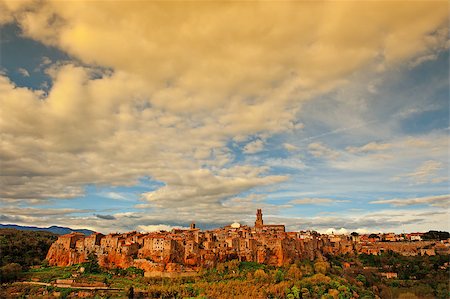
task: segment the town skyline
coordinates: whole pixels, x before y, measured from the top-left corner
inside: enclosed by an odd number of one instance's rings
[[[205,229],[221,227],[234,222],[252,225],[256,209],[263,209],[266,222],[284,224],[288,231],[313,230],[323,233],[424,232],[431,230],[450,231],[449,156],[449,13],[447,1],[381,2],[362,2],[340,1],[320,3],[300,2],[195,2],[183,3],[99,1],[95,2],[19,1],[0,0],[0,223],[44,227],[53,225],[94,230],[102,233],[138,231],[145,232],[189,227],[191,221]]]

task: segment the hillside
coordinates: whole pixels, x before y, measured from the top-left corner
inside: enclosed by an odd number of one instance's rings
[[[45,257],[52,243],[57,239],[57,235],[50,232],[40,231],[25,231],[13,229],[0,229],[0,250],[1,254],[0,263],[0,267],[11,263],[15,263],[19,264],[23,267],[27,267],[41,264]]]
[[[25,231],[37,231],[50,232],[54,234],[60,235],[67,234],[73,232],[79,232],[84,234],[88,236],[95,232],[94,231],[86,229],[74,229],[66,227],[55,226],[51,226],[46,228],[30,226],[23,226],[12,224],[0,224],[0,229],[13,229]]]

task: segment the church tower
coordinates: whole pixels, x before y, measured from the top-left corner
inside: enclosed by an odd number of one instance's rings
[[[261,209],[257,209],[255,225],[255,227],[263,227],[262,211]]]

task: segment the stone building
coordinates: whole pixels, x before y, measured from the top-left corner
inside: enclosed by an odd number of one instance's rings
[[[115,233],[107,235],[96,233],[87,237],[79,233],[73,233],[59,237],[57,241],[53,243],[47,255],[47,259],[50,265],[67,266],[87,261],[88,256],[92,253],[96,255],[101,266],[108,268],[127,268],[132,266],[143,269],[150,277],[152,272],[194,271],[202,267],[211,267],[220,262],[236,259],[240,261],[251,261],[276,266],[280,266],[304,259],[313,260],[328,254],[378,254],[390,250],[407,255],[427,254],[432,255],[450,251],[450,243],[434,244],[431,242],[394,242],[395,236],[389,236],[389,242],[370,242],[370,236],[362,236],[356,240],[352,236],[338,235],[321,235],[314,231],[286,232],[284,225],[264,224],[262,210],[258,208],[254,227],[235,223],[215,230],[201,231],[192,223],[189,229],[174,229],[169,232],[164,231],[148,233],[131,232],[122,234]]]

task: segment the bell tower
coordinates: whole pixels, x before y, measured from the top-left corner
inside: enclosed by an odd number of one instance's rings
[[[255,227],[261,227],[263,226],[262,211],[261,209],[257,209],[255,225]]]

